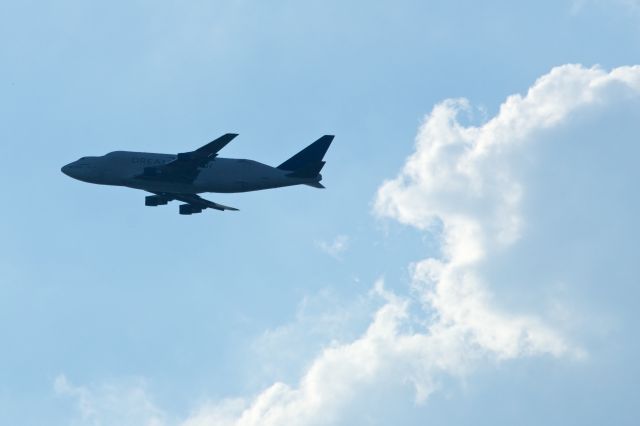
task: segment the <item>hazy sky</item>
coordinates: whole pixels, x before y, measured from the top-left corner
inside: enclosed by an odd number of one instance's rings
[[[638,424],[640,344],[638,340],[640,283],[638,169],[640,118],[640,3],[634,0],[498,1],[147,1],[28,1],[0,3],[0,137],[4,161],[0,171],[4,189],[0,233],[0,424],[205,426],[212,425]],[[142,191],[83,184],[62,174],[59,167],[78,158],[120,149],[172,153],[192,150],[228,131],[241,134],[220,155],[255,159],[275,166],[323,134],[336,134],[323,174],[326,191],[302,186],[247,194],[208,194],[211,200],[240,208],[240,212],[208,211],[200,215],[178,216],[177,205],[145,208]]]

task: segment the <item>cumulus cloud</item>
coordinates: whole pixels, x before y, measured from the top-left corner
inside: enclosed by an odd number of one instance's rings
[[[296,380],[308,366],[308,362],[325,347],[340,342],[351,341],[358,337],[369,324],[371,312],[380,304],[374,294],[360,296],[352,300],[345,300],[328,287],[313,295],[305,296],[297,307],[295,318],[292,322],[265,331],[257,338],[253,340],[251,347],[255,363],[261,371],[253,371],[251,375],[254,380],[263,383],[269,383],[276,379],[281,381]]]
[[[438,387],[438,378],[444,375],[459,377],[471,372],[482,360],[502,360],[541,355],[574,359],[583,357],[585,352],[563,335],[561,327],[553,327],[561,318],[557,300],[546,299],[550,308],[537,312],[517,312],[496,301],[487,271],[527,235],[528,218],[523,208],[532,179],[540,179],[535,173],[545,173],[545,165],[537,164],[535,154],[553,129],[561,129],[573,115],[604,108],[638,94],[640,87],[640,67],[624,67],[608,73],[600,69],[570,65],[556,68],[538,80],[524,96],[514,95],[506,100],[495,117],[480,126],[465,126],[458,121],[458,114],[471,108],[465,99],[448,100],[436,106],[427,117],[418,134],[415,153],[409,158],[399,176],[383,184],[376,197],[375,212],[426,232],[436,231],[442,242],[442,258],[427,258],[413,266],[413,297],[402,297],[386,292],[380,282],[375,291],[386,300],[363,335],[352,342],[327,348],[315,360],[296,386],[277,383],[259,395],[228,420],[230,424],[330,424],[335,422],[342,409],[362,391],[375,385],[397,382],[413,384],[418,402],[425,399]],[[208,415],[218,416],[215,403],[194,414],[189,424],[208,424]],[[418,304],[423,308],[418,317],[409,313],[411,304]],[[511,278],[513,286],[522,289],[516,275]]]
[[[600,148],[611,143],[602,136],[612,134],[610,125],[630,120],[621,113],[637,103],[640,92],[640,67],[621,67],[608,72],[598,68],[567,65],[555,68],[535,82],[525,95],[509,96],[492,119],[478,125],[463,125],[457,116],[472,108],[466,99],[447,100],[435,106],[419,130],[414,151],[396,178],[381,185],[374,202],[375,213],[427,233],[441,242],[441,256],[421,260],[412,265],[412,289],[406,296],[387,291],[381,279],[371,294],[380,301],[366,330],[354,339],[329,343],[310,363],[297,383],[276,382],[253,397],[204,403],[180,424],[184,426],[225,425],[319,425],[344,423],[350,405],[379,388],[392,389],[412,385],[417,403],[424,401],[448,378],[465,378],[483,365],[526,357],[543,357],[572,361],[584,359],[587,352],[573,334],[581,319],[558,289],[599,288],[604,270],[608,279],[624,280],[621,264],[630,264],[629,259],[594,248],[622,243],[638,234],[630,227],[638,207],[620,211],[620,202],[611,189],[628,190],[637,177],[624,159],[633,156],[619,148],[609,161]],[[617,219],[626,225],[597,233],[592,231],[602,219]]]

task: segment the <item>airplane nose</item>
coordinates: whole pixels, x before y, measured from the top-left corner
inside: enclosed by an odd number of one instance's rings
[[[69,169],[69,165],[66,165],[61,168],[61,172],[68,176],[70,176]]]

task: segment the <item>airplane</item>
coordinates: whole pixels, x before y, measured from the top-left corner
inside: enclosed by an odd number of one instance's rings
[[[197,194],[206,192],[225,193],[245,192],[297,185],[305,185],[317,188],[323,188],[321,170],[325,164],[324,157],[335,136],[324,135],[277,167],[272,167],[253,160],[218,157],[218,152],[238,135],[234,133],[228,133],[193,151],[175,155],[143,152],[115,151],[99,157],[83,157],[62,167],[61,171],[72,178],[85,182],[104,185],[121,186],[142,190],[153,194],[145,197],[145,206],[154,206],[165,205],[174,200],[184,203],[179,206],[179,214],[184,215],[196,214],[208,209],[237,211],[238,209],[204,199]]]

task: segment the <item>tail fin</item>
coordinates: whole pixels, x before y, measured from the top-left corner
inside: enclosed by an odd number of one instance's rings
[[[300,178],[314,178],[318,175],[325,164],[325,161],[319,161],[315,162],[308,163],[301,167],[292,171],[285,176]]]
[[[323,158],[334,138],[334,135],[325,135],[320,138],[293,156],[277,167],[279,169],[294,172],[300,175],[299,177],[312,177],[317,175],[324,164]],[[312,173],[313,173],[313,176],[307,176]]]

